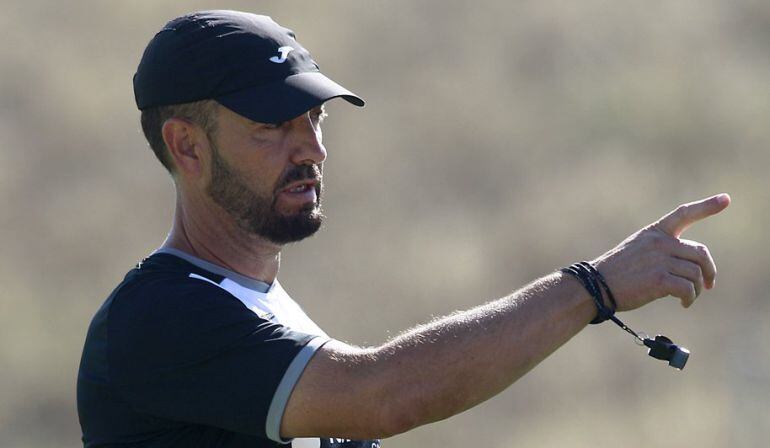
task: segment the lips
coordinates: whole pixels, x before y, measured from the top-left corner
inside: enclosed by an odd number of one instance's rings
[[[316,180],[309,179],[301,181],[293,182],[280,191],[283,193],[298,194],[306,192],[310,190],[315,190],[315,187],[318,182]]]
[[[279,195],[282,199],[282,202],[287,205],[294,204],[294,206],[303,208],[308,207],[314,207],[318,204],[319,196],[319,191],[318,191],[320,184],[317,180],[307,179],[305,180],[292,182],[287,186],[279,191]]]

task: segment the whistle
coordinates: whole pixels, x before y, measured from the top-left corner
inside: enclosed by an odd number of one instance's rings
[[[668,361],[669,365],[679,370],[683,369],[688,360],[690,353],[688,349],[676,345],[668,338],[662,335],[657,335],[654,340],[646,337],[642,343],[649,348],[648,355],[654,358],[661,360]]]

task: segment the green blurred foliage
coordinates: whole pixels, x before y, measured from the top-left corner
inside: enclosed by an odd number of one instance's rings
[[[770,136],[770,4],[762,1],[685,0],[670,2],[608,1],[405,1],[90,1],[68,2],[10,0],[0,17],[4,38],[0,48],[0,234],[0,447],[80,446],[73,386],[88,320],[125,272],[161,243],[171,221],[173,186],[142,140],[130,80],[147,41],[170,18],[195,9],[230,8],[265,13],[294,30],[325,72],[369,101],[364,111],[334,103],[324,132],[329,158],[326,168],[326,227],[317,237],[286,249],[280,276],[285,287],[332,336],[358,344],[375,344],[425,319],[504,295],[537,277],[579,259],[592,258],[680,203],[727,190],[735,202],[724,214],[693,228],[686,236],[708,243],[720,269],[717,287],[686,312],[669,298],[624,317],[635,328],[664,332],[693,351],[688,368],[680,373],[647,358],[625,333],[608,325],[588,328],[506,392],[469,412],[386,441],[387,447],[549,446],[594,447],[762,446],[770,436],[770,333],[767,288],[770,211],[767,184]]]

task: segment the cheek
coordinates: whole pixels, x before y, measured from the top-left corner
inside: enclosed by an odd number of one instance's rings
[[[250,136],[230,142],[234,145],[230,147],[233,161],[233,168],[239,175],[254,191],[263,194],[274,195],[288,171],[291,164],[288,156],[289,152],[284,149],[280,138],[272,138],[250,135]]]
[[[283,171],[272,169],[274,170],[255,170],[250,173],[249,182],[253,191],[263,196],[274,198],[277,195],[282,183],[283,175]]]
[[[236,168],[242,178],[246,180],[256,191],[263,193],[274,193],[280,182],[287,162],[274,154],[265,154],[265,152],[258,150],[252,150],[251,153],[239,159],[238,164]]]

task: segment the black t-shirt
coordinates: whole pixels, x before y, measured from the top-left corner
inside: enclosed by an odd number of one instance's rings
[[[264,292],[253,281],[185,254],[155,253],[131,270],[94,316],[86,339],[77,382],[78,410],[85,447],[129,446],[144,447],[277,447],[292,441],[281,440],[279,435],[280,421],[291,391],[312,356],[328,339],[276,282]],[[354,441],[335,439],[296,439],[294,446],[379,448],[379,441]]]

